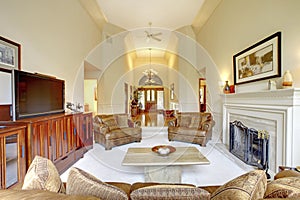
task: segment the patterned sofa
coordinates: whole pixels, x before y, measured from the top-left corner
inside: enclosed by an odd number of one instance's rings
[[[178,112],[176,115],[175,119],[169,122],[168,131],[168,137],[169,141],[179,141],[188,142],[192,143],[199,144],[202,146],[206,146],[207,142],[211,139],[212,135],[212,127],[213,127],[215,123],[212,117],[211,113],[205,112],[207,113],[193,112]]]
[[[199,187],[189,184],[173,184],[138,182],[131,184],[120,182],[103,182],[95,177],[91,174],[75,167],[71,167],[66,183],[62,183],[59,175],[54,165],[50,160],[40,157],[36,157],[32,163],[25,177],[23,186],[19,188],[0,190],[0,200],[13,199],[31,200],[34,199],[54,199],[58,200],[63,199],[86,199],[95,200],[93,199],[112,200],[116,199],[123,200],[182,200],[201,200],[242,200],[246,199],[250,200],[271,199],[300,199],[300,173],[295,171],[287,170],[278,173],[273,180],[268,181],[265,172],[261,170],[254,170],[237,177],[220,186],[203,186]]]
[[[127,114],[102,114],[94,116],[94,138],[95,142],[100,144],[104,146],[106,150],[111,150],[113,147],[134,142],[141,142],[141,136],[142,130],[140,121],[133,122]]]

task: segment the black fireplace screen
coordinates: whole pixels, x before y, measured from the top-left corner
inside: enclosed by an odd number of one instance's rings
[[[269,136],[266,130],[258,131],[252,128],[248,128],[239,121],[230,122],[230,146],[229,148],[230,152],[246,163],[250,165],[256,166],[260,169],[268,169],[268,161],[269,157],[268,153],[269,145]]]

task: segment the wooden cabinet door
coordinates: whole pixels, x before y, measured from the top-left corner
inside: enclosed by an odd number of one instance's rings
[[[68,154],[73,151],[75,147],[74,144],[73,124],[73,117],[71,116],[65,116],[64,119],[64,125],[63,148],[63,152],[64,154]]]
[[[25,127],[13,130],[0,134],[0,142],[1,170],[0,175],[1,189],[9,188],[16,184],[16,183],[23,182],[26,171],[26,165],[25,142]]]
[[[73,117],[73,127],[74,141],[75,149],[78,149],[82,147],[83,146],[83,142],[82,138],[83,136],[81,128],[82,124],[81,126],[82,123],[81,119],[81,115],[78,114],[74,114]]]
[[[28,145],[29,147],[28,152],[29,156],[28,161],[28,166],[29,166],[36,155],[37,155],[51,159],[51,150],[50,145],[51,147],[49,135],[50,127],[49,121],[45,121],[35,122],[31,124],[30,141],[29,139]]]
[[[64,156],[64,138],[66,138],[66,133],[64,133],[64,118],[62,117],[58,117],[60,118],[52,119],[51,122],[51,127],[50,136],[51,144],[52,156],[51,160],[54,162],[58,159]]]
[[[4,137],[0,137],[0,156],[1,154],[0,161],[0,165],[1,163],[0,168],[0,189],[6,188],[5,187],[5,183],[4,185],[5,181],[4,183],[5,177],[4,179],[5,175],[4,176],[5,172],[5,161],[6,159],[4,155],[5,155],[4,146],[5,142],[4,141]]]
[[[25,140],[26,128],[19,130],[18,137],[18,151],[19,157],[18,155],[19,168],[18,172],[19,182],[21,182],[22,183],[26,174],[26,144]]]
[[[92,148],[93,144],[93,130],[92,113],[84,113],[82,116],[82,124],[83,142],[85,147],[89,149]]]

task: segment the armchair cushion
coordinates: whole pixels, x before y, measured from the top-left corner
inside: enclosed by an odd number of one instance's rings
[[[109,115],[107,116],[102,118],[102,122],[107,125],[110,131],[117,129],[119,129],[119,126],[113,115]]]
[[[128,127],[129,126],[128,115],[126,114],[120,114],[116,116],[117,120],[117,123],[120,128]]]
[[[191,121],[188,127],[191,128],[199,129],[201,126],[201,122],[200,124],[201,120],[201,116],[199,115],[200,116],[196,116],[192,117]]]
[[[181,127],[189,127],[191,123],[191,117],[189,116],[180,115],[178,118],[178,125]]]
[[[178,134],[189,136],[201,137],[205,137],[206,133],[206,131],[200,130],[199,130],[196,128],[179,127],[170,127],[170,130],[168,131],[176,132]]]

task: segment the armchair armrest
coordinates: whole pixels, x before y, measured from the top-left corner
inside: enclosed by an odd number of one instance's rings
[[[134,127],[141,127],[141,121],[135,121],[134,123]]]
[[[214,125],[215,124],[214,120],[207,120],[203,122],[202,122],[200,127],[198,127],[202,130],[206,131],[210,131]]]
[[[109,132],[109,128],[106,124],[102,123],[101,124],[97,123],[94,123],[94,131],[100,133],[101,134],[105,134]]]
[[[133,128],[137,127],[141,127],[141,121],[137,120],[138,121],[134,121],[130,119],[128,119],[128,126]]]
[[[171,127],[176,127],[177,125],[177,118],[175,118],[173,119],[168,122],[168,126]]]

